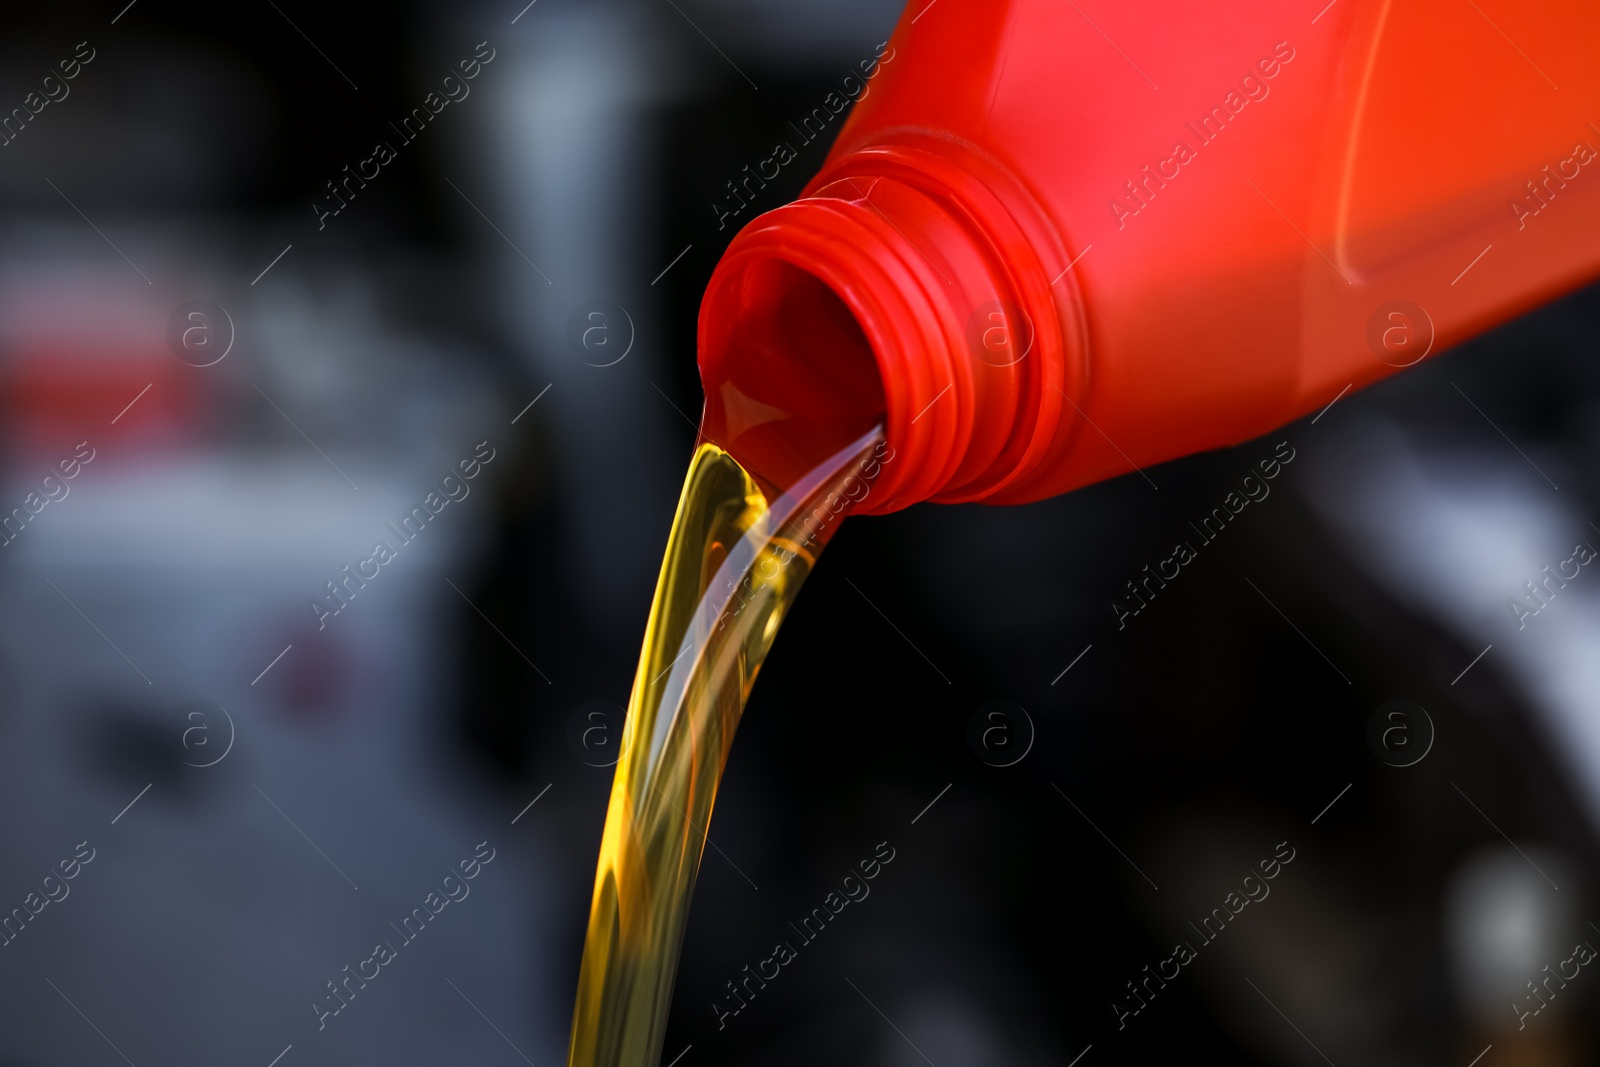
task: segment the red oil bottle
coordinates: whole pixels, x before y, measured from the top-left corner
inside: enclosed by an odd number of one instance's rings
[[[707,403],[703,432],[769,483],[785,485],[881,419],[897,455],[863,511],[887,512],[920,501],[1032,501],[1177,456],[1250,439],[1590,280],[1600,269],[1600,7],[1571,0],[1271,0],[1242,0],[1221,6],[1189,0],[912,0],[873,79],[803,199],[752,220],[735,239],[713,276],[700,313],[699,356]]]

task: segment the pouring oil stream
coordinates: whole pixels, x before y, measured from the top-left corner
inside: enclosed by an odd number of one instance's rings
[[[701,444],[691,461],[665,553],[633,686],[603,834],[574,1012],[567,1067],[654,1067],[660,1057],[680,948],[717,789],[732,739],[759,670],[818,555],[852,505],[865,497],[889,449],[879,429],[844,448],[773,499],[730,455],[712,443]]]

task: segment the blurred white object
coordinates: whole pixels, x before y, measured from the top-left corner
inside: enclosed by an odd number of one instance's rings
[[[1437,621],[1468,648],[1489,650],[1456,684],[1471,685],[1474,671],[1499,670],[1511,678],[1525,695],[1595,829],[1600,832],[1600,656],[1600,565],[1591,562],[1547,594],[1548,604],[1531,619],[1507,606],[1514,597],[1530,601],[1527,582],[1541,582],[1584,541],[1600,548],[1600,535],[1533,466],[1508,448],[1452,442],[1420,443],[1390,424],[1370,419],[1353,427],[1312,454],[1306,483],[1312,506],[1344,540],[1357,562],[1402,602]],[[1553,471],[1553,461],[1544,457],[1541,467]]]
[[[1515,1029],[1517,1006],[1536,1011],[1541,1003],[1532,999],[1527,983],[1546,978],[1545,967],[1554,968],[1569,955],[1583,925],[1566,902],[1575,894],[1555,892],[1540,871],[1576,890],[1571,873],[1558,857],[1536,849],[1526,857],[1508,846],[1479,853],[1455,874],[1445,906],[1444,922],[1454,981],[1465,1005],[1474,1015],[1489,1020],[1496,1030]],[[1555,996],[1550,1006],[1558,1011],[1577,998]]]

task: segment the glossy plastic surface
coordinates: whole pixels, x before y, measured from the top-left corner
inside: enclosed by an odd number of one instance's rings
[[[700,314],[700,363],[708,400],[704,433],[776,483],[883,417],[901,462],[880,487],[879,512],[927,499],[1027,502],[1181,455],[1250,439],[1584,283],[1600,271],[1600,5],[1565,0],[1355,0],[1211,4],[1178,0],[944,0],[911,5],[862,86],[838,142],[802,200],[751,221],[715,272]]]

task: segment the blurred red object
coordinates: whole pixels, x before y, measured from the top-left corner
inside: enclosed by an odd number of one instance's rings
[[[169,347],[167,321],[179,303],[166,307],[154,294],[128,299],[125,284],[96,285],[77,278],[64,285],[58,277],[50,287],[6,294],[0,349],[0,445],[13,463],[49,462],[79,441],[88,440],[105,456],[126,458],[129,450],[180,448],[204,438],[215,422],[215,396],[222,379],[218,368],[194,366],[180,360]],[[232,322],[218,328],[232,342]]]

